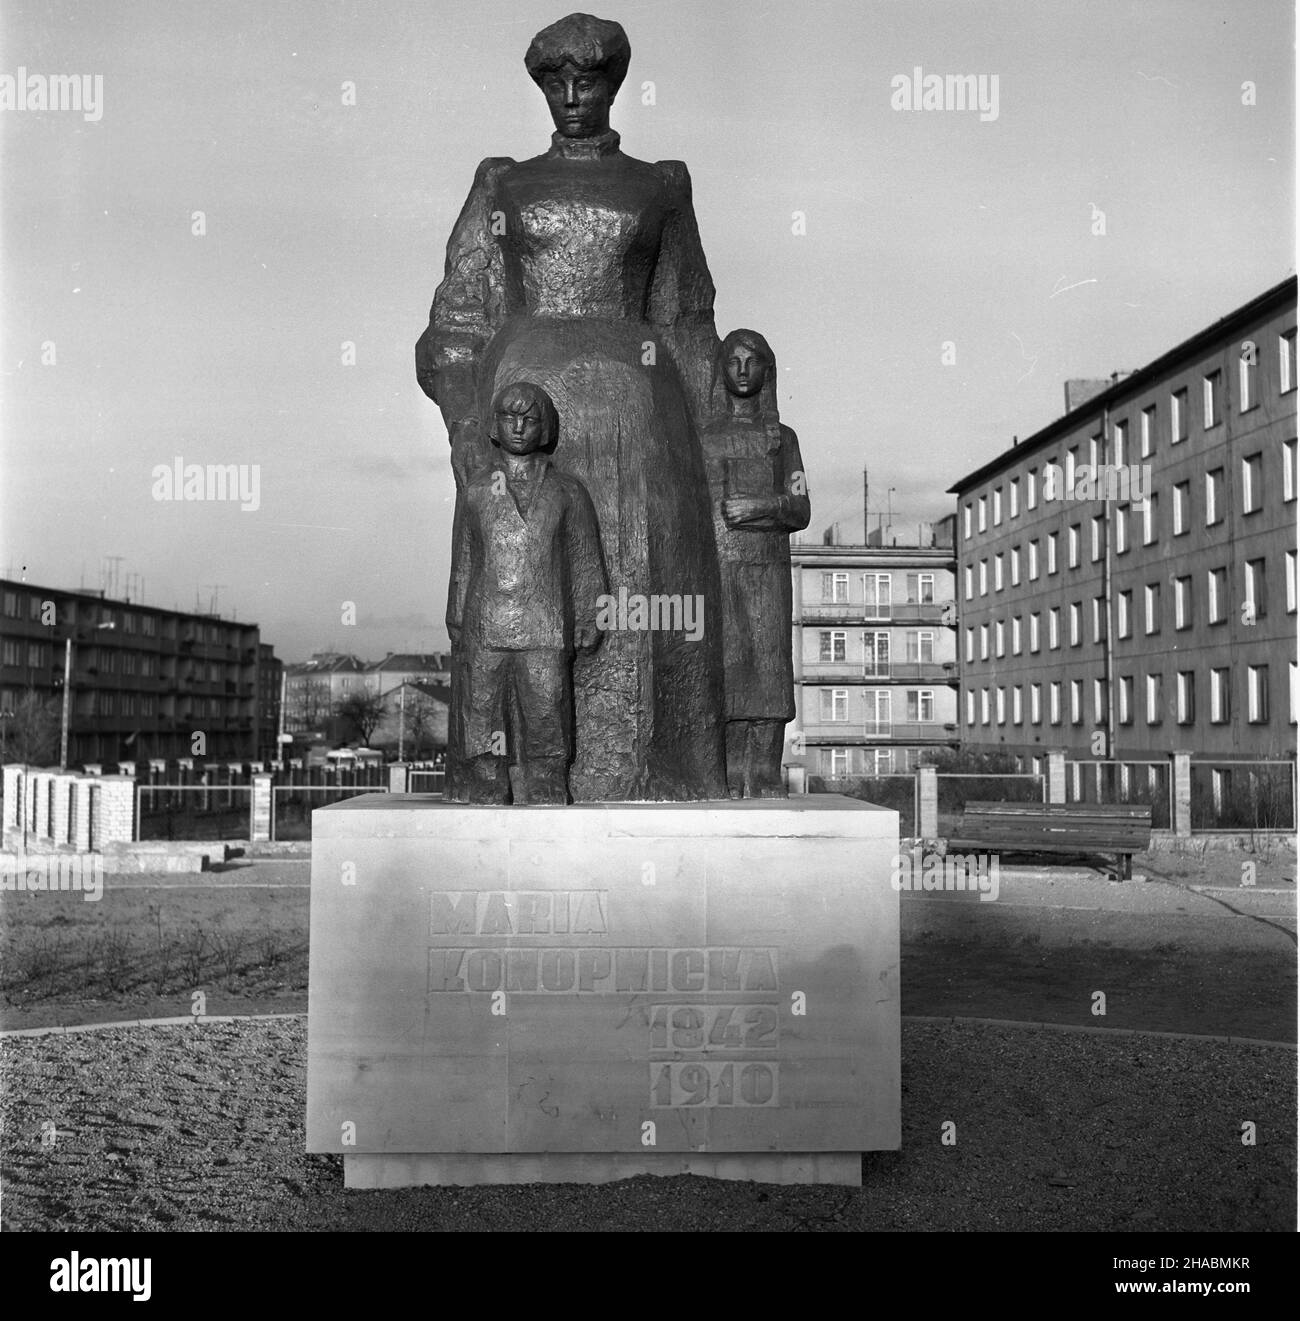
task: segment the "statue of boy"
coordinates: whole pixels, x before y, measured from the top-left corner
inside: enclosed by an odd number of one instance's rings
[[[809,525],[810,503],[796,434],[780,422],[776,397],[776,363],[765,337],[750,329],[733,330],[721,344],[715,369],[726,390],[727,411],[707,425],[701,437],[714,509],[715,535],[722,581],[727,783],[730,797],[785,797],[780,770],[785,726],[795,713],[792,658],[792,591],[789,534]]]
[[[575,651],[592,652],[599,644],[598,599],[608,591],[595,512],[583,483],[554,467],[548,457],[558,441],[559,417],[550,396],[538,385],[523,380],[503,387],[493,399],[490,439],[498,450],[488,465],[469,478],[454,540],[447,626],[459,662],[454,668],[449,760],[457,769],[448,796],[459,802],[506,803],[511,801],[509,762],[515,766],[514,802],[531,804],[568,802],[568,769],[573,757],[573,703],[570,670]]]

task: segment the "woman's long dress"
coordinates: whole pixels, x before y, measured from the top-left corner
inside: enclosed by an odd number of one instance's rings
[[[694,800],[726,797],[722,729],[722,614],[718,567],[698,423],[709,415],[711,369],[717,347],[711,278],[700,246],[686,169],[682,162],[643,163],[622,155],[613,132],[593,141],[555,139],[548,154],[520,163],[496,158],[483,161],[448,246],[446,273],[416,354],[421,383],[442,408],[450,434],[464,419],[486,420],[494,391],[513,380],[531,380],[547,390],[560,413],[560,437],[552,462],[583,481],[596,509],[612,597],[691,596],[702,605],[703,634],[694,642],[685,631],[608,631],[595,655],[576,657],[573,673],[576,747],[569,787],[575,800]]]

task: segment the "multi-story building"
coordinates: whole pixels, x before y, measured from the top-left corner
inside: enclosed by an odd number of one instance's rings
[[[292,735],[312,733],[329,725],[336,715],[339,704],[354,695],[368,691],[365,663],[350,654],[322,652],[314,654],[309,661],[286,664],[284,675],[284,727],[286,733]]]
[[[879,545],[792,545],[796,718],[789,732],[803,753],[807,774],[831,779],[913,770],[925,751],[958,745],[955,628],[955,569],[951,518],[930,529],[923,525],[915,545],[899,544],[899,536],[873,534]]]
[[[279,736],[284,665],[274,654],[273,648],[269,644],[261,643],[258,650],[258,709],[257,756],[259,761],[269,762],[280,758]]]
[[[1139,761],[1181,751],[1218,759],[1286,759],[1296,748],[1296,280],[1293,276],[1132,374],[1117,379],[1057,420],[961,479],[949,491],[957,497],[963,742],[978,749],[1003,748],[1026,760],[1057,747],[1076,757]]]
[[[62,718],[65,669],[72,679],[68,709],[68,761],[70,766],[192,757],[256,761],[262,754],[259,737],[262,675],[278,665],[269,647],[260,642],[258,626],[107,598],[100,592],[70,591],[0,580],[0,710],[18,712],[27,693]]]

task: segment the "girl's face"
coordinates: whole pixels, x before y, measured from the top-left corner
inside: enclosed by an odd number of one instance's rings
[[[726,355],[724,366],[727,388],[731,394],[744,398],[752,397],[762,389],[767,373],[767,362],[748,345],[742,342],[731,346]]]
[[[609,114],[613,99],[609,80],[600,71],[584,71],[566,64],[563,69],[545,74],[541,83],[557,131],[565,137],[574,138],[593,137],[608,130]]]

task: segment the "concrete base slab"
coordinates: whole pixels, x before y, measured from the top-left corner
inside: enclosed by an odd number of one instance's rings
[[[639,1155],[618,1153],[468,1154],[369,1154],[344,1157],[344,1187],[350,1189],[385,1189],[420,1186],[462,1186],[545,1183],[602,1184],[645,1174],[663,1177],[694,1175],[726,1180],[776,1184],[826,1184],[861,1186],[861,1153],[818,1152],[814,1153],[756,1152],[727,1155],[684,1155],[666,1152]]]

